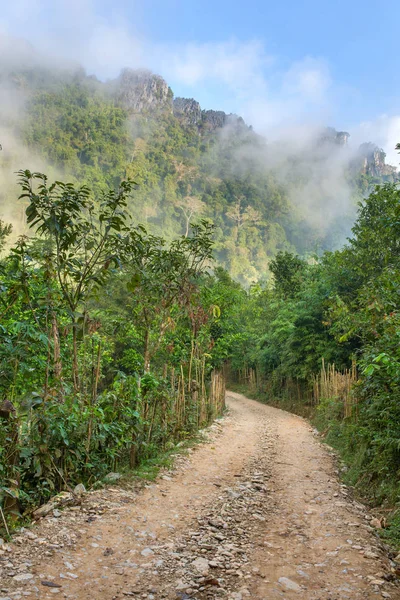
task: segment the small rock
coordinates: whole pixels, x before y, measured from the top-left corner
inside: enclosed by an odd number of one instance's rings
[[[381,579],[374,579],[370,581],[371,585],[374,585],[381,586],[385,585],[385,581]]]
[[[104,481],[109,482],[113,482],[117,481],[122,478],[122,475],[119,473],[110,472],[104,477]]]
[[[41,585],[46,587],[53,588],[61,588],[62,586],[51,581],[43,580],[42,582],[41,580]]]
[[[295,582],[286,577],[281,577],[278,579],[278,583],[286,589],[289,590],[297,592],[301,592],[301,587]]]
[[[197,559],[192,562],[191,566],[195,569],[200,573],[208,572],[210,566],[208,560],[202,557],[198,557]]]
[[[82,483],[79,483],[74,489],[74,494],[78,496],[81,496],[87,492],[86,488],[85,487]]]
[[[300,569],[298,569],[297,572],[297,574],[304,578],[309,579],[310,576],[307,573]]]
[[[141,553],[142,556],[146,557],[150,556],[154,554],[153,550],[150,548],[146,548],[142,550]]]
[[[34,578],[34,575],[29,573],[24,573],[16,575],[13,577],[14,581],[23,582],[31,580]]]
[[[378,529],[382,529],[382,520],[377,518],[372,518],[370,521],[371,526],[376,528]]]
[[[370,559],[379,559],[379,555],[376,553],[371,551],[368,551],[364,552],[364,557]]]
[[[214,561],[209,561],[209,563],[208,563],[211,568],[218,568],[219,564],[218,562]]]

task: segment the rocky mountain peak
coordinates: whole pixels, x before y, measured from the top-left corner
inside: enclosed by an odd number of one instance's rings
[[[395,175],[397,171],[396,167],[386,164],[385,160],[386,156],[385,152],[374,143],[368,142],[360,145],[358,154],[360,165],[360,169],[363,174],[370,175],[374,177],[378,177]]]
[[[117,81],[117,97],[120,103],[130,112],[140,112],[148,110],[161,109],[165,109],[172,110],[172,101],[173,95],[171,90],[165,80],[160,76],[154,74],[150,71],[142,69],[138,70],[128,69],[124,69],[121,73]]]
[[[331,127],[327,127],[323,132],[320,138],[321,143],[326,143],[335,144],[341,146],[346,146],[348,142],[350,135],[347,131],[338,131]]]
[[[202,110],[200,104],[193,99],[176,97],[173,102],[173,107],[174,115],[184,124],[197,126],[203,133],[211,132],[229,125],[239,132],[246,130],[247,131],[252,130],[245,123],[242,117],[232,114],[228,114],[223,111],[209,110]]]
[[[178,97],[174,99],[173,106],[173,110],[175,115],[182,123],[190,125],[197,125],[201,122],[202,118],[202,111],[199,103],[193,99],[191,99]]]

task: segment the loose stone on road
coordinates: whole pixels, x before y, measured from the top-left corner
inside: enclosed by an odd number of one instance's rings
[[[0,546],[0,599],[49,598],[55,596],[79,600],[121,600],[126,597],[156,599],[167,598],[184,600],[224,598],[228,600],[295,598],[322,600],[385,598],[400,599],[400,591],[392,572],[392,566],[371,526],[366,508],[352,499],[347,489],[338,480],[334,459],[306,421],[298,417],[229,392],[227,396],[229,415],[208,429],[208,441],[198,446],[188,458],[179,458],[175,468],[139,492],[122,491],[115,487],[85,495],[80,508],[72,507],[42,519],[36,527],[21,533],[14,544]]]

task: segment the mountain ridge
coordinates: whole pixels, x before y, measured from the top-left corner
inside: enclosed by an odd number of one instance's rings
[[[0,71],[0,88],[3,98],[11,98],[0,115],[0,142],[4,146],[0,158],[0,217],[14,223],[18,232],[23,232],[24,221],[16,204],[15,172],[21,168],[45,171],[52,176],[90,185],[97,195],[109,187],[116,187],[124,177],[130,177],[138,183],[130,208],[136,220],[145,223],[149,229],[170,239],[187,231],[189,222],[205,218],[213,222],[215,230],[214,242],[217,261],[246,286],[267,275],[269,262],[278,251],[293,251],[302,255],[340,247],[349,234],[359,201],[371,191],[376,183],[398,179],[396,168],[386,165],[384,152],[372,143],[365,143],[358,152],[350,151],[347,132],[327,127],[299,146],[280,141],[271,142],[260,135],[239,116],[215,110],[204,110],[195,99],[175,97],[167,82],[160,76],[145,70],[124,69],[117,78],[104,82],[86,74],[83,69],[52,70],[34,69]]]
[[[253,131],[253,125],[247,125],[242,117],[233,113],[227,113],[221,110],[202,109],[200,103],[193,98],[175,96],[172,90],[163,77],[145,69],[133,69],[125,68],[116,81],[126,90],[117,96],[126,110],[138,111],[151,110],[155,107],[171,110],[183,125],[197,125],[200,131],[205,132],[223,128],[228,125],[247,131]],[[386,154],[383,149],[372,142],[363,142],[359,147],[357,152],[359,159],[362,163],[361,169],[363,173],[378,176],[391,175],[397,172],[397,168],[385,162]],[[345,131],[338,131],[333,127],[328,126],[321,132],[320,141],[346,146],[352,134]],[[126,87],[131,87],[128,93]]]

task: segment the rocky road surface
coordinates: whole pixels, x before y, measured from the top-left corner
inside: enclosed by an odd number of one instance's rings
[[[377,537],[366,508],[352,499],[350,490],[340,484],[334,457],[305,420],[230,392],[226,395],[230,414],[207,430],[207,440],[187,456],[177,458],[174,468],[140,490],[112,487],[83,495],[81,505],[53,511],[32,528],[21,531],[12,544],[0,544],[0,600],[19,600],[26,597],[45,599],[55,597],[82,600],[122,600],[126,598],[194,600],[221,598],[226,600],[298,598],[309,600],[327,600],[385,598],[400,599],[400,592],[395,575],[397,567]]]

